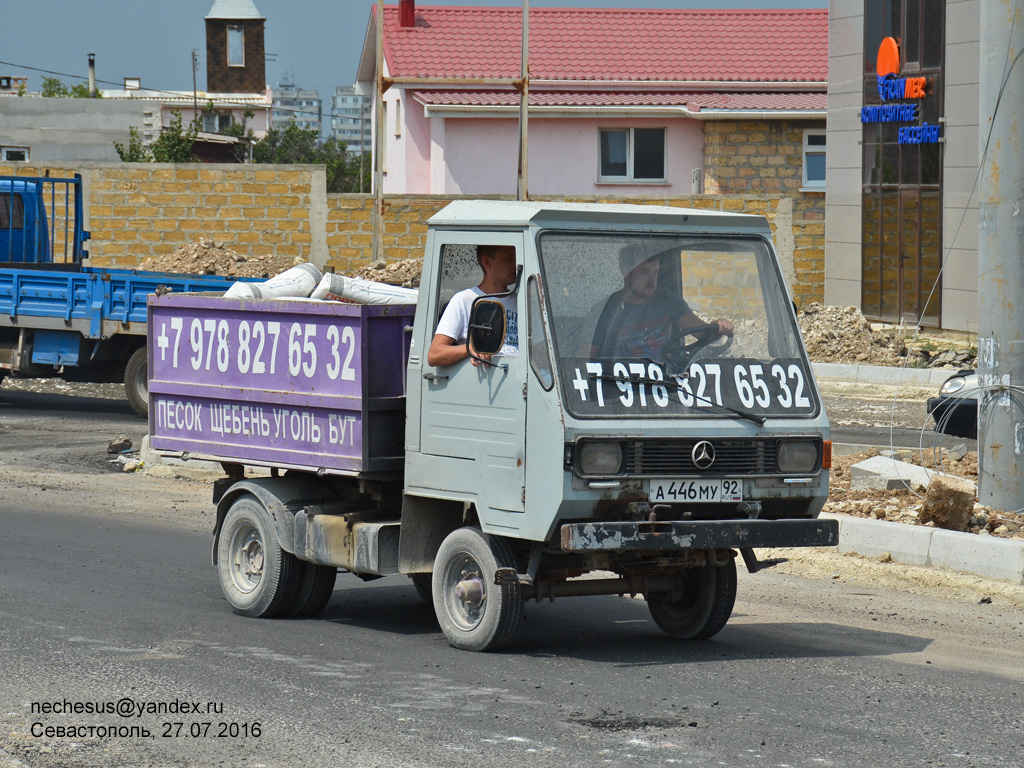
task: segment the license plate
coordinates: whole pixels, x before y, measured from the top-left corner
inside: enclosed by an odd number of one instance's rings
[[[743,485],[741,480],[733,479],[699,480],[663,479],[661,480],[651,480],[649,500],[653,503],[715,503],[743,501],[742,489]]]

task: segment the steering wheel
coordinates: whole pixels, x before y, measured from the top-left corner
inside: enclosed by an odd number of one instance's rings
[[[714,322],[691,327],[684,330],[676,328],[662,349],[662,355],[666,361],[681,369],[685,369],[698,351],[710,346],[716,353],[721,354],[731,347],[734,339],[733,335],[720,335],[718,323]],[[694,340],[689,343],[685,343],[688,336],[693,336]],[[712,345],[716,340],[723,339],[722,343]]]

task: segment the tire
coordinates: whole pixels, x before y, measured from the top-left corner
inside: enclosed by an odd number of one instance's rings
[[[486,535],[477,528],[464,527],[451,532],[442,543],[436,556],[432,579],[433,604],[440,627],[452,646],[463,650],[480,651],[494,650],[508,643],[516,632],[523,610],[522,590],[519,584],[494,585],[494,574],[499,567],[516,567],[514,555],[508,543],[503,538]]]
[[[254,496],[246,494],[234,501],[223,522],[218,543],[218,575],[222,590],[235,613],[248,617],[269,618],[288,614],[296,604],[296,598],[303,576],[302,563],[279,546],[273,522],[266,510]]]
[[[129,359],[126,366],[124,383],[127,400],[135,412],[144,418],[148,418],[149,406],[148,371],[147,350],[145,346],[136,350]]]
[[[320,613],[328,603],[333,593],[337,574],[337,567],[317,565],[310,563],[299,563],[302,574],[292,608],[289,612],[290,616],[301,617],[315,616]]]
[[[419,596],[429,605],[433,605],[432,573],[416,573],[409,576]]]
[[[690,569],[681,576],[685,597],[675,601],[654,595],[645,596],[653,619],[662,631],[671,636],[683,639],[706,639],[718,633],[726,624],[731,615],[736,597],[737,579],[735,562],[731,557],[727,564],[719,566],[708,563],[702,567]]]

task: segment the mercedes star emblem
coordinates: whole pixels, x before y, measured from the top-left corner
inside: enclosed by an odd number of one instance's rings
[[[691,454],[691,458],[695,466],[700,469],[705,470],[711,467],[715,460],[715,450],[713,445],[709,441],[703,440],[697,443],[694,447]]]

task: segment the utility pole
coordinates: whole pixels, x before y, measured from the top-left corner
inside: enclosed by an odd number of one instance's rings
[[[529,90],[529,57],[528,48],[529,26],[529,0],[523,0],[522,17],[521,74],[519,121],[519,134],[517,188],[517,200],[528,200],[528,114]]]
[[[197,78],[196,74],[197,62],[197,53],[196,49],[192,49],[192,63],[193,85],[193,98],[194,106],[193,121],[198,120],[197,93]]]
[[[385,133],[384,129],[383,100],[385,91],[383,69],[384,64],[383,49],[384,21],[383,15],[384,9],[383,0],[377,0],[376,68],[374,110],[374,141],[373,146],[374,180],[373,184],[374,194],[374,208],[372,220],[372,263],[376,263],[383,258],[383,245],[382,241],[384,233],[383,210],[383,170]]]
[[[979,395],[979,502],[1002,512],[1024,508],[1024,298],[1024,134],[1021,127],[1024,120],[1024,25],[1015,15],[1015,3],[981,2],[980,7],[979,157],[982,164],[979,202],[978,369],[982,391]]]

